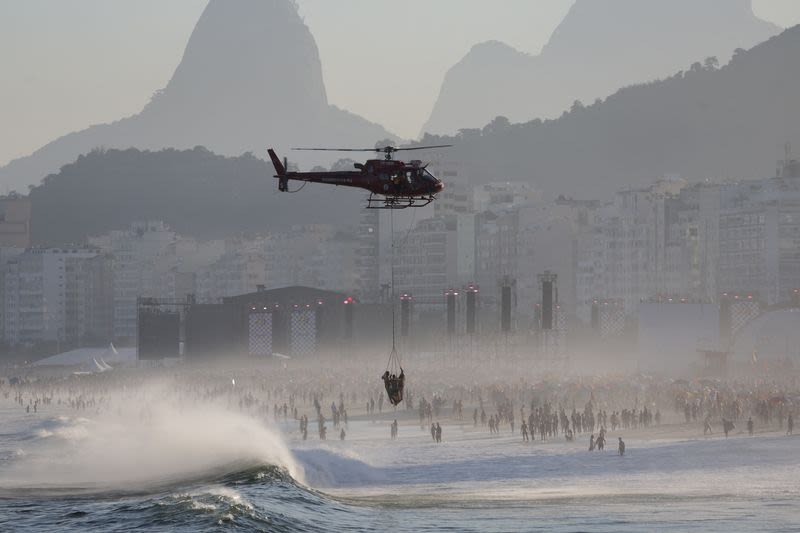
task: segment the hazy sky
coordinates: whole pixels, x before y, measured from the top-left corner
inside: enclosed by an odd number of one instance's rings
[[[16,157],[26,155],[56,137],[96,123],[107,122],[138,112],[156,89],[164,87],[180,59],[189,35],[208,0],[0,0],[0,165]],[[432,108],[446,70],[463,57],[472,45],[490,39],[501,40],[525,52],[537,53],[574,0],[298,0],[301,13],[316,39],[320,52],[329,102],[382,124],[402,137],[415,137]],[[753,0],[756,14],[783,27],[800,23],[800,0]],[[377,68],[403,73],[398,80],[389,82],[373,75]]]

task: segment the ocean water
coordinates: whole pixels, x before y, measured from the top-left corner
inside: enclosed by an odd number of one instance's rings
[[[342,531],[548,531],[552,532],[747,531],[800,531],[800,438],[769,434],[752,438],[738,434],[730,438],[626,438],[628,454],[616,456],[616,434],[611,434],[607,451],[588,453],[584,440],[522,443],[518,433],[493,437],[471,425],[443,424],[444,443],[434,444],[427,431],[410,423],[401,426],[399,440],[389,441],[388,420],[350,422],[347,440],[298,440],[292,424],[273,426],[246,415],[207,409],[136,418],[123,415],[26,414],[18,408],[0,409],[0,531]]]

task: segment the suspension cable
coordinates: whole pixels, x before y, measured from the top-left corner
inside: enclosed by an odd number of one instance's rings
[[[392,352],[396,355],[396,347],[395,302],[395,278],[394,274],[395,264],[394,221],[393,212],[395,210],[390,210],[391,255],[391,295],[390,293],[392,309]]]

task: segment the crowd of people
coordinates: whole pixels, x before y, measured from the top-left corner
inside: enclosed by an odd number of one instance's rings
[[[503,372],[463,375],[456,372],[437,372],[435,366],[404,376],[403,401],[396,406],[386,399],[385,386],[365,364],[352,361],[329,365],[322,361],[293,362],[286,364],[266,364],[258,368],[213,370],[194,367],[120,369],[93,375],[50,375],[20,372],[0,379],[0,406],[24,409],[26,416],[65,410],[84,415],[117,409],[122,405],[136,406],[141,417],[151,416],[154,405],[150,391],[157,387],[178,405],[189,402],[214,402],[282,426],[289,437],[307,441],[309,418],[316,420],[318,438],[325,441],[330,423],[342,441],[347,434],[358,435],[352,421],[389,425],[388,439],[398,439],[400,422],[412,423],[416,409],[421,430],[429,427],[432,440],[442,443],[442,425],[457,425],[463,433],[486,430],[491,438],[514,434],[519,427],[522,443],[555,440],[574,441],[578,435],[588,435],[590,450],[604,450],[608,437],[665,427],[710,436],[735,432],[737,423],[751,435],[765,431],[780,431],[791,435],[800,406],[800,382],[796,376],[778,380],[678,380],[645,376],[575,377],[524,379],[516,367]],[[472,415],[471,424],[463,419],[464,408]]]

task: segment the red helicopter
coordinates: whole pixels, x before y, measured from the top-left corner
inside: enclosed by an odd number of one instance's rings
[[[294,148],[294,150],[337,151],[366,151],[386,154],[384,159],[369,160],[364,164],[354,163],[355,171],[303,172],[287,171],[286,158],[282,163],[271,147],[268,152],[276,171],[275,178],[279,178],[279,190],[283,192],[298,192],[289,190],[288,184],[289,180],[330,184],[367,189],[370,193],[366,208],[379,209],[404,209],[410,207],[421,207],[429,204],[436,199],[434,195],[442,191],[444,187],[443,183],[431,174],[420,161],[405,162],[392,159],[393,152],[451,147],[453,145],[438,145],[406,148],[385,147],[362,149]]]

